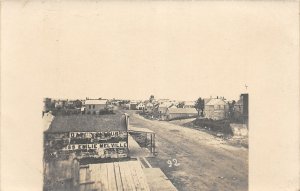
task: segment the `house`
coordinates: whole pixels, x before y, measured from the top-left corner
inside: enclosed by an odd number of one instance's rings
[[[142,103],[140,103],[135,107],[139,110],[145,110],[145,106],[144,103],[140,102]]]
[[[174,105],[170,102],[164,102],[160,104],[159,105],[157,111],[160,115],[162,115],[166,114],[168,108],[173,106]]]
[[[181,119],[193,117],[196,117],[198,114],[197,110],[194,108],[168,108],[166,112],[165,116],[162,117],[163,120],[166,120]]]
[[[128,103],[124,104],[123,103],[123,108],[127,110],[131,109],[130,108],[130,104]]]
[[[116,114],[114,115],[80,115],[58,116],[54,117],[48,129],[44,131],[45,159],[60,158],[74,153],[78,159],[87,158],[122,158],[127,157],[128,151],[128,118],[127,114]]]
[[[65,107],[69,109],[73,109],[76,108],[76,100],[67,100],[66,105],[65,103]]]
[[[129,105],[129,109],[132,110],[137,110],[137,105],[139,104],[135,101],[130,101]]]
[[[235,103],[234,108],[234,117],[237,119],[239,119],[246,123],[247,123],[248,119],[248,103],[249,97],[248,99],[248,94],[241,94],[240,97],[240,99]]]
[[[228,113],[229,109],[228,105],[224,99],[218,98],[211,98],[206,104],[205,102],[204,113],[205,118],[216,120],[219,120],[227,118]]]
[[[107,108],[107,104],[108,100],[104,99],[89,99],[85,101],[85,105],[86,113],[89,114],[99,114],[99,113]]]
[[[55,102],[55,108],[57,109],[64,108],[66,106],[67,100],[59,100]]]
[[[195,108],[195,103],[197,102],[193,101],[185,101],[184,104],[183,108]]]
[[[153,111],[153,107],[154,107],[153,103],[149,102],[145,103],[145,110],[149,112],[152,112]]]

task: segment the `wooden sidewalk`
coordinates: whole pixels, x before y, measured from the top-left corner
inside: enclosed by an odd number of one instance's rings
[[[177,191],[176,187],[170,181],[161,170],[160,168],[144,168],[143,170],[147,180],[149,186],[151,191]]]
[[[148,184],[143,171],[139,162],[137,161],[127,161],[125,162],[115,162],[109,163],[91,164],[86,167],[80,169],[80,191],[94,191],[98,190],[105,191],[150,191]]]
[[[130,159],[131,158],[146,157],[151,156],[151,155],[150,151],[146,148],[141,148],[137,142],[135,141],[131,135],[128,135],[128,146]]]

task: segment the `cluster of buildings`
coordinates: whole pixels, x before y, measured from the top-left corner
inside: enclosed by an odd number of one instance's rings
[[[157,99],[141,101],[128,101],[128,103],[124,104],[123,108],[131,110],[142,110],[146,114],[152,118],[163,120],[169,120],[186,118],[199,116],[198,115],[202,112],[204,118],[216,120],[229,119],[233,119],[237,121],[248,122],[248,94],[241,94],[239,101],[227,101],[224,97],[208,98],[203,98],[204,104],[203,112],[199,108],[195,108],[196,101],[180,101],[165,99]]]
[[[133,128],[129,128],[129,116],[125,113],[119,111],[109,114],[101,115],[101,111],[108,109],[112,104],[110,100],[102,99],[90,99],[80,100],[82,105],[73,109],[83,109],[84,113],[74,113],[65,115],[61,113],[52,116],[52,112],[56,110],[70,110],[69,105],[70,100],[63,101],[47,99],[44,99],[45,105],[43,118],[44,124],[44,164],[44,181],[43,190],[89,191],[92,190],[133,190],[130,188],[136,188],[136,190],[144,190],[148,191],[157,189],[150,188],[153,184],[157,185],[167,181],[163,178],[153,181],[147,178],[148,174],[153,174],[153,172],[144,172],[140,161],[136,159],[138,153],[145,150],[138,146],[138,143],[133,140],[132,133],[137,134],[146,133],[147,138],[148,132],[143,129],[133,130]],[[152,148],[149,152],[155,152],[155,133],[150,131]],[[160,174],[164,174],[160,169],[155,169],[155,173]],[[64,103],[59,107],[55,107],[54,103]],[[168,181],[166,184],[175,187]]]
[[[83,100],[79,100],[79,99],[75,100],[63,99],[56,99],[46,98],[45,97],[44,102],[43,114],[48,112],[50,111],[55,114],[55,113],[74,114],[103,114],[107,112],[111,112],[113,110],[113,106],[108,99],[104,99],[100,98],[96,99],[91,99],[87,98]]]
[[[84,100],[75,99],[77,100],[62,99],[58,99],[44,98],[43,103],[44,101],[44,104],[43,111],[46,112],[54,110],[65,109],[81,109],[82,105],[84,101]]]
[[[169,120],[187,118],[199,116],[202,112],[204,118],[216,120],[229,119],[239,122],[248,123],[248,94],[241,94],[239,101],[227,101],[224,97],[208,98],[203,98],[204,104],[203,110],[195,107],[197,101],[179,101],[167,99],[136,100],[119,100],[111,99],[113,100],[103,99],[91,99],[87,98],[83,100],[61,100],[63,99],[56,100],[48,98],[44,99],[44,113],[51,111],[64,110],[72,113],[93,114],[103,114],[113,111],[114,107],[121,107],[122,109],[133,110],[140,110],[148,116],[154,119],[165,120]]]

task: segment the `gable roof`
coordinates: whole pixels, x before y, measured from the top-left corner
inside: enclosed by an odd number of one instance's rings
[[[206,105],[226,105],[226,102],[222,99],[218,99],[214,98],[212,99],[205,104]]]
[[[105,99],[100,99],[102,100],[98,99],[96,100],[87,100],[85,101],[85,105],[92,105],[90,104],[95,105],[99,104],[102,105],[107,104],[107,101],[109,100]]]
[[[75,132],[87,132],[120,131],[126,131],[127,129],[126,116],[121,114],[113,114],[109,115],[80,115],[60,116],[56,116],[53,120],[49,128],[46,132],[48,133],[52,133]]]
[[[190,114],[196,114],[198,113],[196,109],[194,108],[170,108],[169,107],[168,112],[172,114],[172,113],[175,114],[179,114],[183,113]]]
[[[212,98],[204,98],[204,104],[208,103]]]

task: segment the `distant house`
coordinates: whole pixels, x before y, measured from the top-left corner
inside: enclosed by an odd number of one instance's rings
[[[184,106],[182,107],[187,108],[195,108],[195,103],[197,102],[193,101],[185,101],[184,104]]]
[[[137,110],[137,105],[138,105],[136,101],[130,101],[129,105],[129,109],[132,110]]]
[[[140,102],[142,103],[140,103],[135,107],[139,110],[144,110],[145,108],[145,107],[144,103]]]
[[[130,104],[128,103],[124,104],[123,103],[123,108],[127,110],[131,109],[130,108]]]
[[[173,104],[169,102],[165,102],[161,104],[159,104],[157,111],[160,115],[162,115],[166,114],[168,108],[173,106]]]
[[[90,99],[85,101],[85,105],[86,113],[89,114],[89,113],[92,114],[99,114],[99,112],[105,110],[107,108],[107,104],[108,100],[104,99]]]
[[[74,100],[73,103],[76,109],[77,108],[81,108],[83,104],[82,101],[81,101],[77,99],[78,100]]]
[[[148,102],[149,103],[146,103],[145,107],[146,111],[150,112],[154,111],[153,110],[154,105],[152,103]]]
[[[211,98],[206,104],[205,102],[204,112],[205,118],[216,120],[219,120],[227,118],[228,113],[229,109],[228,105],[224,99],[216,98]]]
[[[66,106],[67,100],[57,100],[59,101],[55,102],[55,108],[57,109],[64,108]]]
[[[165,116],[162,116],[162,120],[166,120],[181,119],[193,117],[196,117],[198,113],[196,109],[194,108],[168,108],[166,112]]]
[[[82,106],[77,107],[77,103],[78,105],[80,101],[78,100],[67,100],[66,105],[65,103],[65,107],[69,109],[79,108]]]
[[[243,122],[247,123],[248,119],[248,94],[242,94],[241,93],[240,98],[235,104],[234,107],[234,117],[237,119],[243,120]]]

